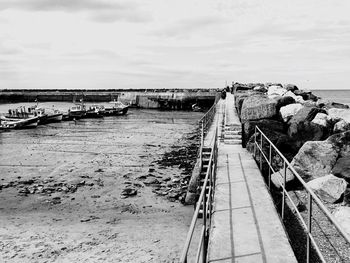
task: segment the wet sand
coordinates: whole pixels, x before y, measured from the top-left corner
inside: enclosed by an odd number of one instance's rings
[[[0,133],[0,172],[1,176],[0,205],[0,262],[176,262],[180,254],[193,213],[193,207],[185,207],[179,201],[171,202],[165,197],[156,195],[152,192],[153,188],[145,185],[139,177],[151,174],[160,180],[170,176],[171,180],[178,180],[184,170],[177,166],[163,167],[157,166],[156,161],[162,158],[165,152],[170,151],[172,145],[184,143],[184,135],[194,130],[201,113],[183,112],[168,112],[131,109],[127,116],[64,122],[42,126],[29,130],[20,130]],[[137,190],[137,194],[123,199],[120,193],[129,185]]]

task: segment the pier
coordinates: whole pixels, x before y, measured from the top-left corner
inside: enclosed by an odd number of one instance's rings
[[[216,113],[211,126],[205,136],[203,144],[206,157],[211,150],[211,158],[202,157],[202,166],[205,170],[200,180],[204,183],[198,203],[204,203],[197,207],[191,227],[195,226],[197,212],[199,220],[203,220],[203,229],[201,233],[201,246],[198,250],[196,259],[187,259],[186,245],[190,244],[193,234],[190,230],[180,262],[198,262],[201,258],[203,262],[291,262],[297,262],[282,223],[256,163],[251,154],[241,146],[241,124],[236,113],[233,95],[228,93],[226,99],[219,101],[216,105]]]
[[[219,144],[218,149],[218,159],[214,200],[209,238],[207,262],[296,262],[294,255],[285,232],[270,195],[267,190],[259,169],[252,156],[240,144],[241,137],[240,133],[241,125],[236,113],[234,105],[234,99],[232,94],[227,94],[227,99],[222,103],[225,105],[217,105],[225,111],[219,111],[224,122],[224,126],[219,137],[223,138]]]

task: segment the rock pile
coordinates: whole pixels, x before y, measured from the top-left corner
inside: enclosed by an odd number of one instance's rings
[[[152,191],[157,195],[165,197],[172,202],[179,201],[183,203],[185,201],[185,197],[193,168],[195,165],[197,158],[198,149],[200,141],[200,133],[198,128],[195,131],[184,136],[177,145],[172,146],[170,151],[166,152],[161,158],[150,165],[149,172],[147,175],[142,175],[137,179],[142,181],[144,185],[152,187]],[[173,176],[167,175],[159,175],[156,170],[163,170],[169,167],[176,167],[182,170],[181,174]],[[156,165],[158,169],[155,168]]]
[[[350,106],[319,98],[309,91],[299,90],[297,86],[292,84],[244,84],[236,83],[232,86],[235,93],[235,106],[244,128],[243,134],[247,149],[252,152],[254,148],[254,129],[256,125],[262,130],[292,164],[295,169],[325,204],[341,203],[343,208],[337,210],[337,217],[344,215],[348,216],[350,212],[344,212],[343,209],[350,209],[350,202],[349,198],[350,188]],[[278,189],[282,178],[283,162],[273,155],[273,165],[275,170],[280,171],[272,175],[272,181]],[[291,186],[296,180],[291,172],[287,170],[287,181]],[[263,148],[268,157],[269,150],[267,143],[263,143]],[[342,221],[350,225],[350,220],[338,219]]]

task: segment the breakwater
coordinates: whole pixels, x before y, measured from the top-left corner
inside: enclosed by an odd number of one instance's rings
[[[131,107],[176,110],[186,110],[191,109],[192,105],[196,103],[199,107],[208,108],[212,105],[218,93],[216,89],[157,89],[153,90],[147,89],[138,89],[128,90],[118,89],[84,90],[67,90],[63,89],[57,90],[52,90],[48,89],[44,90],[27,90],[0,90],[0,102],[31,102],[38,101],[42,102],[47,101],[62,101],[69,102],[83,100],[87,102],[105,102],[115,100],[119,100],[123,102],[127,102]]]
[[[327,208],[344,231],[350,237],[350,111],[349,106],[315,96],[312,92],[299,89],[296,85],[266,84],[245,84],[235,83],[232,89],[235,95],[235,106],[242,124],[242,135],[245,141],[244,146],[253,154],[256,150],[254,143],[256,139],[266,157],[271,159],[272,170],[271,175],[271,191],[276,200],[280,200],[281,187],[284,183],[284,173],[286,173],[286,187],[297,207],[290,207],[292,217],[298,212],[303,218],[307,218],[308,204],[307,193],[298,179],[292,171],[284,168],[284,160],[275,152],[270,150],[268,140],[262,140],[259,133],[255,133],[255,126],[258,126],[267,137],[288,160],[308,188],[312,190]],[[327,261],[339,257],[348,261],[349,245],[340,238],[338,234],[332,232],[333,227],[328,225],[328,220],[322,217],[319,208],[315,208],[313,219],[321,229],[312,230],[320,233],[325,230],[328,234],[323,241],[321,235],[317,236],[317,242],[321,250],[327,251]],[[302,252],[305,248],[300,240],[301,233],[298,229],[298,222],[292,224],[290,220],[286,227],[292,242],[293,248],[298,259],[302,258]],[[258,153],[255,157],[257,162],[262,163],[261,168],[266,180],[270,174],[270,169],[262,154]],[[336,245],[338,251],[328,251],[324,246],[329,236]]]

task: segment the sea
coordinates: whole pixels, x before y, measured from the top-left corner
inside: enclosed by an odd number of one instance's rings
[[[323,99],[327,99],[332,101],[335,102],[346,104],[350,106],[350,89],[348,90],[344,90],[346,89],[342,90],[311,90],[313,94],[322,98]]]

